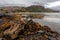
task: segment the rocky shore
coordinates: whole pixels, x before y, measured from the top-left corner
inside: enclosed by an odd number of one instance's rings
[[[52,29],[47,26],[43,26],[39,23],[38,22],[34,22],[31,18],[25,17],[20,16],[22,15],[3,15],[1,16],[0,17],[0,22],[1,20],[0,25],[0,36],[2,39],[3,40],[60,40],[60,34],[59,33],[52,30],[50,30]]]

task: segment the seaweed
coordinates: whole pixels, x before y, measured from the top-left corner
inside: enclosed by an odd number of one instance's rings
[[[7,16],[7,15],[2,15],[0,19],[2,19],[3,20],[2,18],[5,18],[4,20],[6,20],[6,22],[2,23],[2,25],[0,25],[0,33],[3,33],[2,36],[0,36],[2,38],[2,40],[57,40],[57,37],[59,37],[60,35],[58,32],[55,32],[55,31],[51,30],[51,28],[49,28],[48,26],[42,26],[40,23],[34,22],[31,18],[30,20],[24,19],[24,18],[16,15],[15,16],[9,16],[9,15]],[[11,20],[12,18],[13,20]],[[7,18],[6,18],[7,17]],[[17,17],[18,17],[18,18]],[[16,18],[17,18],[17,19]]]

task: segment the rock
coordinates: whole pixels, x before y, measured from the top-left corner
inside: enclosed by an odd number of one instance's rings
[[[53,37],[49,37],[48,40],[57,40],[57,39]]]
[[[56,37],[58,37],[58,35],[60,34],[58,33],[53,31],[47,26],[43,26],[40,24],[36,22],[35,23],[32,19],[30,20],[29,18],[29,20],[21,18],[23,17],[19,15],[15,15],[11,16],[5,16],[1,17],[0,19],[2,20],[3,17],[3,20],[5,20],[4,24],[3,22],[1,26],[0,24],[0,29],[1,31],[0,32],[3,33],[3,36],[0,36],[1,37],[5,39],[3,40],[56,40]],[[59,38],[57,38],[58,40]],[[22,35],[22,36],[21,37],[21,35]]]

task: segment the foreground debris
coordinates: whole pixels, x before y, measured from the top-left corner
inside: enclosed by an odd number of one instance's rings
[[[43,26],[40,24],[33,21],[32,19],[28,18],[24,18],[20,15],[4,15],[0,16],[0,36],[2,39],[3,40],[60,40],[60,34],[51,30],[48,26]]]

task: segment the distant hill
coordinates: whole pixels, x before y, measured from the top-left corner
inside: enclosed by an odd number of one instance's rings
[[[45,9],[45,8],[41,6],[37,6],[33,5],[34,6],[27,7],[26,10],[32,12],[56,12],[54,10],[50,9]]]
[[[58,12],[50,9],[47,9],[41,6],[32,5],[34,6],[24,7],[13,6],[5,7],[0,7],[0,13],[7,13],[14,12],[12,13],[17,12]]]

